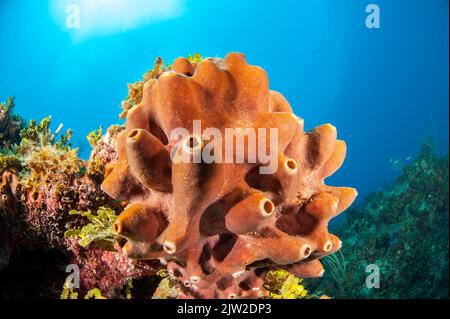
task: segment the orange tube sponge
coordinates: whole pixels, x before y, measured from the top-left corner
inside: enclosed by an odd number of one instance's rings
[[[264,295],[263,279],[267,270],[274,267],[286,269],[301,277],[321,276],[324,272],[319,259],[338,250],[341,246],[340,240],[328,232],[328,221],[346,209],[354,200],[357,194],[355,189],[330,187],[324,184],[324,179],[339,169],[345,157],[346,147],[344,142],[337,140],[337,130],[328,123],[305,134],[302,120],[293,114],[290,105],[280,93],[269,90],[268,77],[263,69],[248,64],[243,54],[231,53],[224,59],[205,59],[198,63],[192,63],[186,59],[178,58],[171,69],[145,83],[141,102],[127,111],[126,128],[118,137],[119,158],[101,188],[112,197],[130,203],[118,219],[115,227],[116,231],[127,239],[124,249],[128,256],[141,259],[159,259],[166,263],[170,273],[179,278],[185,296],[199,298],[256,298]],[[261,169],[271,164],[259,157],[251,162],[252,154],[274,152],[267,148],[270,134],[253,136],[247,132],[233,136],[232,147],[239,148],[239,140],[255,140],[231,161],[210,161],[198,160],[207,147],[205,134],[198,134],[193,123],[199,119],[203,128],[216,128],[221,137],[226,136],[227,128],[276,129],[276,154],[277,166],[274,172],[263,174]],[[189,136],[173,136],[174,129],[184,128]],[[188,154],[189,161],[179,161],[181,154]],[[213,156],[220,156],[215,148]]]
[[[7,171],[0,176],[0,208],[8,212],[8,213],[15,214],[17,210],[17,207],[19,203],[17,199],[17,189],[19,185],[17,176]]]

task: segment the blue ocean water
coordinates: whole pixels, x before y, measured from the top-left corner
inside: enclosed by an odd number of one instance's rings
[[[20,1],[0,0],[0,100],[12,95],[16,96],[17,112],[27,119],[38,119],[51,114],[55,128],[60,123],[74,130],[74,142],[82,146],[82,156],[87,157],[89,150],[84,140],[87,133],[99,127],[119,123],[120,104],[127,92],[127,83],[137,80],[151,67],[156,56],[161,56],[169,64],[174,58],[198,52],[205,56],[222,56],[231,51],[244,52],[250,63],[262,66],[269,74],[271,88],[283,92],[308,129],[324,123],[331,123],[338,128],[339,138],[347,141],[348,153],[345,165],[328,183],[356,187],[363,198],[367,193],[393,180],[398,173],[398,164],[417,154],[422,139],[427,137],[427,131],[435,129],[441,153],[448,152],[449,114],[449,93],[448,0],[387,0],[355,1],[317,0],[304,1],[232,0],[224,1],[170,0],[171,7],[166,17],[163,8],[149,13],[153,18],[125,27],[120,33],[112,18],[108,22],[107,30],[86,30],[82,37],[65,28],[55,17],[65,15],[64,7],[54,5],[54,1],[34,0]],[[367,15],[365,8],[371,2],[380,7],[381,25],[380,29],[367,29],[365,22]],[[120,0],[72,0],[86,5],[116,5]],[[128,1],[127,8],[137,13],[145,1]],[[156,0],[150,0],[148,6],[155,6]]]

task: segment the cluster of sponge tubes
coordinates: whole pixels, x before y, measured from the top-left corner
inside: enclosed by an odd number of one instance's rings
[[[281,94],[270,90],[266,73],[259,67],[249,65],[241,53],[229,53],[225,59],[205,59],[197,64],[182,58],[177,59],[170,70],[145,84],[142,102],[128,111],[125,130],[118,137],[119,157],[112,170],[102,184],[102,189],[112,197],[126,201],[128,205],[115,224],[115,231],[128,240],[123,249],[129,257],[140,259],[159,259],[180,282],[185,298],[257,298],[266,295],[263,285],[265,273],[272,268],[283,268],[300,277],[319,277],[324,271],[319,259],[340,249],[342,241],[328,232],[328,221],[346,209],[354,200],[357,194],[354,188],[326,186],[323,181],[340,167],[345,158],[346,148],[345,142],[337,140],[337,131],[331,124],[324,125],[305,133],[302,120],[294,115],[289,104]],[[201,120],[204,126],[217,128],[223,133],[226,128],[276,128],[278,132],[278,169],[272,174],[261,174],[259,169],[267,163],[245,161],[253,150],[250,145],[244,153],[244,159],[233,163],[210,163],[191,161],[177,161],[177,156],[188,154],[194,158],[205,146],[204,137],[193,134],[192,124],[194,120]],[[173,129],[182,127],[192,134],[183,140],[168,140]]]

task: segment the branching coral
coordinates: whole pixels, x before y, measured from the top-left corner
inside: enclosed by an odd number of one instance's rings
[[[328,221],[343,211],[355,200],[355,189],[326,186],[323,181],[340,167],[345,157],[346,145],[337,139],[337,130],[328,123],[305,134],[302,120],[294,115],[288,102],[280,93],[269,90],[267,74],[259,67],[249,65],[242,54],[231,53],[224,59],[204,59],[196,64],[184,58],[177,59],[169,71],[161,72],[162,61],[158,63],[157,75],[142,84],[142,98],[139,90],[125,107],[126,129],[118,135],[118,160],[101,186],[111,197],[130,203],[115,223],[115,231],[128,240],[123,249],[127,256],[139,259],[158,259],[167,264],[170,273],[178,277],[185,297],[208,298],[250,298],[264,295],[263,278],[270,267],[283,268],[300,277],[314,277],[323,275],[323,268],[319,259],[340,249],[341,241],[327,230]],[[204,151],[207,137],[194,134],[193,120],[201,120],[203,127],[217,128],[225,136],[225,128],[277,129],[277,150],[278,168],[274,174],[261,174],[259,169],[269,164],[258,159],[254,164],[249,159],[250,155],[265,151],[259,146],[269,138],[259,136],[255,148],[249,147],[242,157],[231,163],[209,163],[191,160]],[[191,134],[184,139],[170,136],[175,128],[184,128]],[[183,153],[189,154],[191,161],[171,161],[171,152],[176,158]],[[234,150],[238,145],[238,135],[233,138]],[[245,132],[240,138],[250,138]]]

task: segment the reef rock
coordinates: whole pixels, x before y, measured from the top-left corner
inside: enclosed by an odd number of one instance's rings
[[[337,130],[331,125],[327,124],[305,133],[302,119],[294,115],[288,102],[280,93],[269,90],[268,77],[263,69],[248,64],[243,54],[231,53],[224,59],[205,59],[198,63],[191,63],[188,59],[180,58],[175,61],[171,69],[145,83],[141,102],[126,111],[126,128],[118,136],[118,159],[102,184],[102,189],[113,198],[125,201],[128,205],[117,220],[114,227],[116,232],[128,240],[122,249],[127,256],[138,259],[158,259],[167,265],[169,272],[179,278],[185,298],[253,298],[265,296],[262,286],[265,274],[270,268],[283,268],[300,277],[320,277],[324,271],[319,259],[340,249],[342,241],[328,232],[328,221],[349,207],[358,193],[352,188],[326,186],[323,181],[340,167],[345,157],[346,147],[344,142],[337,139]],[[268,136],[257,135],[257,143],[249,144],[242,157],[237,156],[232,163],[196,161],[196,156],[205,151],[208,136],[196,133],[193,122],[200,119],[202,127],[219,129],[221,136],[226,136],[226,128],[242,128],[244,133],[233,137],[233,150],[239,147],[239,137],[249,141],[251,137],[246,129],[278,129],[275,151],[277,168],[272,174],[264,174],[261,169],[274,164],[257,158],[253,163],[251,154],[267,151]],[[189,136],[172,135],[176,128],[184,128],[189,132]],[[192,156],[188,162],[179,160],[180,154]]]

